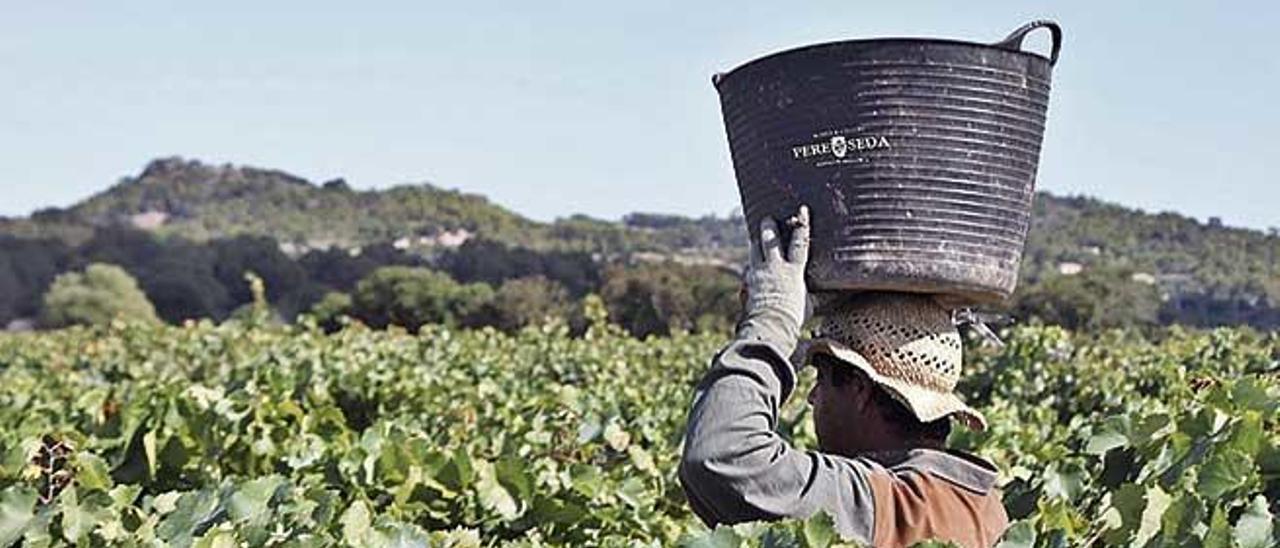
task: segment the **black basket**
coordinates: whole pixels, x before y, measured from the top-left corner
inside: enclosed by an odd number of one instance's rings
[[[845,41],[803,47],[764,57],[712,78],[719,95],[748,228],[756,242],[759,222],[766,215],[783,218],[803,203],[810,206],[814,222],[808,280],[814,290],[888,290],[946,294],[968,303],[987,303],[1007,298],[1014,290],[1028,227],[1049,96],[1051,70],[1061,47],[1061,30],[1054,22],[1036,21],[1019,28],[1003,41],[989,45],[950,40],[893,38]],[[1020,50],[1026,33],[1045,27],[1053,34],[1049,57]]]

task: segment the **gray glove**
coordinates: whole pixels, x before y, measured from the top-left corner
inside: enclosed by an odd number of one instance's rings
[[[760,245],[751,245],[751,259],[746,275],[747,297],[743,319],[738,326],[738,338],[760,340],[774,344],[788,357],[796,349],[799,333],[807,314],[807,292],[804,275],[809,253],[810,221],[808,207],[801,206],[799,214],[788,221],[795,226],[790,243],[784,246],[774,220],[767,217],[760,225]]]

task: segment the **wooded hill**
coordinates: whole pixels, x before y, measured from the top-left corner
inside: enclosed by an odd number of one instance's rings
[[[548,223],[535,222],[477,195],[420,184],[367,191],[352,190],[341,178],[317,184],[281,171],[247,167],[206,165],[198,161],[171,158],[152,161],[137,177],[126,177],[112,187],[66,209],[44,209],[26,218],[0,219],[0,252],[8,252],[9,277],[25,278],[24,291],[43,291],[47,276],[21,272],[35,268],[19,257],[43,245],[59,245],[73,258],[87,245],[96,250],[93,261],[114,256],[104,251],[103,233],[132,241],[147,233],[152,239],[217,250],[244,245],[220,243],[238,237],[271,238],[287,255],[301,260],[337,250],[377,249],[388,264],[416,263],[397,254],[418,258],[423,265],[445,255],[473,278],[492,283],[518,276],[521,265],[537,264],[543,254],[584,254],[600,264],[674,262],[731,269],[743,263],[746,239],[743,220],[739,216],[692,218],[673,215],[636,213],[615,222],[576,215]],[[1058,315],[1083,328],[1110,325],[1109,314],[1138,314],[1153,321],[1199,325],[1250,324],[1265,328],[1280,326],[1280,234],[1224,227],[1218,222],[1203,223],[1175,213],[1152,214],[1084,197],[1059,197],[1039,192],[1015,311],[1068,310]],[[318,298],[318,289],[294,303],[297,309]],[[566,286],[595,290],[582,280],[563,280]],[[147,252],[135,250],[133,261],[145,261]],[[239,273],[227,273],[227,279],[239,280]],[[228,251],[200,252],[213,257]],[[50,261],[81,265],[65,258]]]
[[[407,247],[453,246],[473,236],[536,249],[565,248],[607,252],[662,251],[678,247],[714,248],[721,242],[709,240],[725,229],[713,220],[710,224],[679,218],[679,225],[662,230],[629,230],[623,225],[577,214],[551,223],[537,223],[475,194],[443,189],[427,183],[398,185],[384,190],[353,191],[341,177],[317,185],[283,171],[226,165],[216,166],[179,158],[152,160],[137,177],[126,177],[104,191],[70,207],[43,209],[26,218],[0,219],[0,234],[26,238],[55,238],[72,245],[83,243],[101,228],[137,228],[162,237],[177,236],[196,242],[246,235],[268,236],[296,250],[358,247],[400,241]],[[639,216],[663,220],[667,216]]]

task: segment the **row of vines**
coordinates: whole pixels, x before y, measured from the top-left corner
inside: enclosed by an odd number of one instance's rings
[[[458,331],[429,326],[417,333],[369,330],[355,325],[331,335],[306,322],[293,326],[198,322],[179,327],[126,325],[0,336],[0,545],[170,546],[827,546],[837,542],[822,515],[803,523],[741,526],[708,531],[691,515],[675,476],[685,416],[694,385],[724,337],[698,334],[638,340],[607,324],[596,309],[591,330],[578,338],[556,323],[510,335],[491,330]],[[1243,331],[1165,332],[1154,341],[1118,332],[1081,336],[1050,327],[1019,327],[1006,332],[1006,349],[970,348],[963,391],[987,415],[992,426],[985,434],[957,431],[952,444],[983,454],[1000,465],[1011,526],[1004,546],[1190,546],[1251,548],[1276,545],[1280,495],[1280,336]],[[784,409],[781,429],[801,446],[816,445],[803,398],[794,397]],[[800,395],[814,379],[804,373]]]

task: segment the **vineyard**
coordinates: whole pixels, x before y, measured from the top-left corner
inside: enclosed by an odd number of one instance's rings
[[[829,546],[833,541],[829,520],[706,530],[689,511],[675,474],[686,411],[696,382],[725,336],[682,334],[640,341],[609,325],[596,305],[587,334],[577,337],[557,323],[508,335],[491,329],[459,331],[430,326],[417,333],[372,330],[354,325],[329,336],[315,325],[275,326],[253,320],[191,323],[181,327],[123,325],[37,334],[0,335],[0,545],[344,546]],[[1167,331],[1151,340],[1119,332],[1082,336],[1051,327],[1017,327],[1006,332],[1006,349],[970,348],[964,393],[988,415],[992,428],[981,435],[958,430],[952,444],[984,454],[1001,466],[1011,527],[1004,546],[1155,546],[1256,547],[1276,545],[1280,502],[1280,337],[1241,330]],[[802,447],[816,445],[803,397],[791,398],[779,427]],[[814,377],[807,371],[797,392],[802,395]]]

